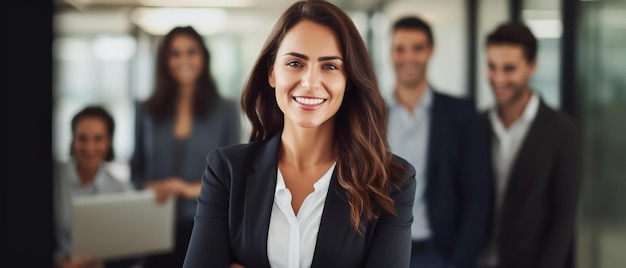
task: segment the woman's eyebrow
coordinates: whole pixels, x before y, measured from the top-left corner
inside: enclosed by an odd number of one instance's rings
[[[283,56],[293,56],[307,60],[309,59],[309,57],[303,54],[295,52],[287,52],[289,53],[284,53]],[[341,57],[337,56],[323,56],[325,57],[320,57],[319,56],[318,61],[322,61],[339,60],[343,61],[343,59]]]
[[[283,56],[293,56],[307,60],[309,59],[309,57],[303,54],[295,52],[286,52],[288,53],[284,53]]]
[[[343,59],[341,57],[337,56],[324,56],[326,57],[321,57],[317,59],[320,61],[326,61],[335,60],[339,60],[343,61]]]

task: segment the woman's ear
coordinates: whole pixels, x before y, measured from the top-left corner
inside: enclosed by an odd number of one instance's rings
[[[274,75],[273,69],[270,69],[269,72],[268,77],[268,81],[269,85],[273,88],[275,88],[276,84],[275,80]]]

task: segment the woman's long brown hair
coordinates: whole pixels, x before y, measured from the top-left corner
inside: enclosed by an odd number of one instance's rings
[[[394,202],[389,195],[396,182],[405,178],[405,170],[401,165],[393,161],[389,148],[386,135],[387,114],[386,105],[380,93],[375,73],[365,45],[357,29],[348,15],[342,10],[327,1],[300,1],[295,3],[281,16],[264,45],[250,76],[244,87],[241,102],[242,108],[251,122],[252,129],[249,141],[264,140],[282,131],[284,117],[276,102],[273,88],[269,85],[268,74],[276,58],[277,51],[286,33],[300,21],[307,20],[328,27],[334,31],[340,39],[346,73],[348,79],[342,105],[336,115],[335,126],[335,151],[338,159],[337,168],[339,184],[345,189],[351,210],[351,221],[355,229],[361,233],[363,226],[362,219],[371,220],[378,218],[375,207],[377,206],[387,213],[395,214]]]

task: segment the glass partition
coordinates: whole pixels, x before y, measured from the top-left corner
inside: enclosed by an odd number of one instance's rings
[[[576,83],[579,89],[581,117],[584,133],[584,148],[585,152],[584,173],[579,218],[578,267],[601,268],[612,268],[623,267],[626,262],[626,212],[626,197],[626,113],[626,0],[609,0],[607,1],[580,1],[578,26],[577,68]]]

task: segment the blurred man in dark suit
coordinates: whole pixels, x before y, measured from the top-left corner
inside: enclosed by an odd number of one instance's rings
[[[409,161],[416,170],[416,195],[413,209],[412,248],[411,267],[430,268],[456,267],[461,268],[474,268],[479,255],[487,242],[489,217],[492,199],[492,180],[490,176],[486,136],[483,132],[474,103],[470,100],[441,93],[427,81],[427,66],[434,48],[433,34],[428,23],[417,17],[405,17],[396,21],[393,26],[391,55],[396,73],[396,84],[394,90],[386,98],[389,111],[388,138],[392,151]]]
[[[581,177],[581,142],[578,128],[568,116],[548,106],[541,97],[530,88],[529,82],[536,68],[537,41],[528,27],[521,23],[507,23],[500,26],[487,37],[486,44],[489,78],[496,106],[481,115],[489,141],[495,188],[495,196],[490,243],[480,261],[480,267],[531,268],[565,268],[575,232],[575,215]]]

